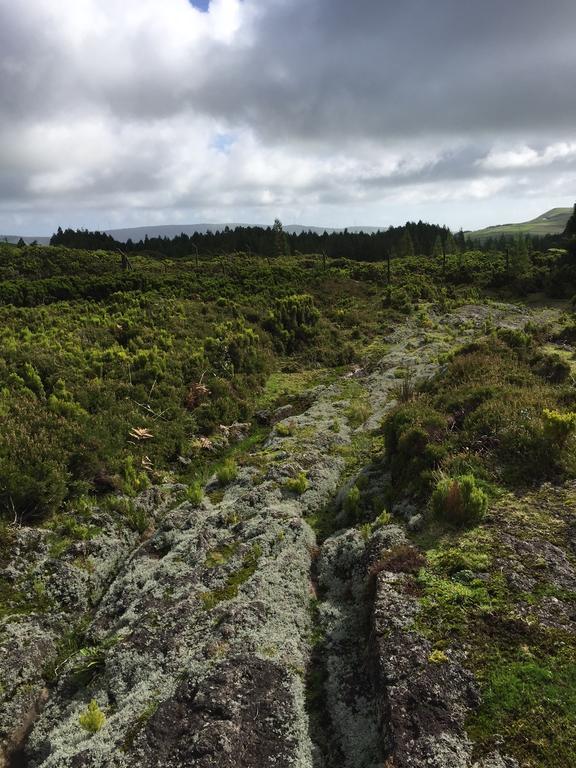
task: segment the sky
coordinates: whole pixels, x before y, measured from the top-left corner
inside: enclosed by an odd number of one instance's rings
[[[225,222],[305,224],[331,227],[395,225],[419,219],[471,230],[489,224],[526,220],[556,206],[572,206],[576,198],[576,5],[575,0],[394,0],[39,0],[0,0],[0,234],[48,235],[60,225],[93,229],[175,223]]]

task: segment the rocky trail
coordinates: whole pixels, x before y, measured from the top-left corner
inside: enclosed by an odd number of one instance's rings
[[[526,310],[497,305],[464,307],[434,320],[433,331],[408,320],[386,339],[387,350],[377,365],[306,393],[307,409],[275,423],[265,444],[246,458],[235,479],[223,487],[213,478],[199,504],[186,500],[183,486],[157,486],[141,495],[134,506],[153,518],[154,526],[141,535],[120,525],[113,513],[95,510],[98,529],[92,537],[56,554],[49,530],[16,528],[9,561],[0,563],[3,587],[12,597],[21,593],[25,608],[0,617],[0,765],[6,768],[155,767],[320,768],[509,768],[517,763],[496,753],[475,764],[463,722],[478,698],[473,678],[457,661],[439,665],[429,661],[431,645],[413,629],[418,606],[406,585],[406,575],[386,566],[386,553],[407,542],[408,531],[419,527],[418,511],[407,507],[379,525],[354,526],[353,481],[383,510],[387,480],[368,457],[376,444],[378,427],[400,390],[437,373],[444,353],[482,333],[488,323],[518,328],[534,317]],[[93,733],[80,726],[80,719],[93,699],[107,719]]]

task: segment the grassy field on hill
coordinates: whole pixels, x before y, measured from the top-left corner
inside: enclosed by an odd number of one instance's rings
[[[476,231],[467,232],[466,236],[477,241],[483,241],[489,238],[514,237],[521,235],[540,236],[560,234],[564,231],[567,222],[572,212],[572,208],[554,208],[530,221],[490,226]]]

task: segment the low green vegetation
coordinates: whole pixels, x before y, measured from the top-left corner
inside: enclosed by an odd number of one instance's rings
[[[214,589],[203,592],[199,595],[204,610],[209,611],[216,607],[220,602],[231,600],[237,596],[240,588],[255,572],[262,553],[260,545],[256,543],[250,549],[243,558],[238,569],[228,574],[223,585]],[[231,550],[219,551],[211,554],[211,563],[212,567],[226,564],[236,551],[235,547]]]
[[[308,480],[304,472],[300,472],[294,477],[288,478],[284,483],[283,487],[290,492],[300,495],[304,493],[307,489],[309,485]]]
[[[221,485],[227,485],[235,479],[238,473],[238,468],[236,463],[233,458],[228,458],[216,469],[216,475],[218,480]]]
[[[354,525],[367,542],[375,531],[394,522],[397,502],[418,512],[412,541],[388,549],[371,570],[372,584],[380,568],[406,576],[407,593],[420,604],[413,628],[430,641],[429,664],[447,665],[457,658],[475,673],[483,700],[466,725],[481,754],[491,752],[497,732],[504,736],[507,750],[530,768],[548,768],[575,763],[576,642],[560,621],[542,621],[549,600],[574,606],[576,595],[555,579],[547,558],[534,555],[542,541],[568,553],[575,500],[567,488],[576,470],[576,396],[574,389],[576,322],[567,314],[563,328],[496,329],[487,321],[484,337],[450,353],[445,352],[464,328],[440,323],[440,315],[470,300],[568,298],[576,289],[576,277],[570,250],[531,250],[523,239],[507,249],[473,250],[441,228],[412,225],[378,239],[341,237],[342,253],[290,255],[291,245],[276,232],[273,254],[189,255],[184,238],[155,254],[138,247],[130,254],[130,269],[113,251],[0,246],[0,564],[8,563],[21,523],[40,526],[49,566],[56,557],[90,573],[90,548],[110,524],[132,530],[131,540],[142,542],[156,523],[137,495],[151,486],[183,481],[177,500],[199,508],[209,479],[208,500],[218,504],[238,475],[261,484],[271,466],[283,467],[316,428],[280,415],[301,413],[311,402],[304,390],[337,382],[327,395],[335,414],[323,435],[327,451],[342,459],[344,495],[307,518],[320,543],[341,526]],[[259,543],[247,547],[233,537],[245,511],[219,510],[218,534],[205,557],[203,583],[195,595],[206,612],[235,597],[257,570],[262,553]],[[392,396],[397,402],[379,431],[362,428],[373,413],[366,382],[400,322],[415,332],[405,351],[417,351],[419,343],[439,342],[439,375],[418,387],[410,363],[396,359]],[[76,688],[93,687],[117,636],[93,646],[87,639],[85,620],[63,635],[43,675],[52,684],[66,671],[66,683]],[[46,611],[52,608],[49,578],[32,573],[24,585],[0,579],[0,617]],[[275,490],[293,501],[313,484],[314,472],[297,471]],[[95,734],[107,720],[94,699],[79,716],[80,728]],[[127,750],[158,704],[145,700],[124,744]],[[310,680],[309,708],[315,712],[325,679]],[[561,489],[553,509],[539,490],[546,481]],[[398,247],[398,256],[386,262],[376,246],[386,241]],[[361,376],[341,376],[357,363]],[[264,442],[272,430],[281,446]]]
[[[106,717],[100,708],[96,700],[92,699],[85,710],[79,715],[79,723],[82,728],[91,734],[98,732],[104,725],[106,721]]]
[[[487,336],[452,353],[438,376],[413,392],[409,400],[400,402],[384,423],[385,461],[391,475],[393,500],[411,499],[424,514],[424,528],[413,537],[422,561],[413,564],[409,553],[390,551],[388,569],[412,574],[411,592],[420,602],[414,628],[432,642],[429,663],[444,664],[463,657],[479,683],[481,705],[471,713],[466,727],[479,757],[497,748],[497,735],[505,740],[502,750],[530,768],[550,768],[575,762],[576,639],[563,620],[555,619],[555,604],[572,611],[576,595],[563,587],[562,563],[565,556],[572,562],[570,545],[574,521],[571,483],[576,467],[576,399],[570,369],[550,349],[550,340],[559,331],[528,327],[525,331],[487,329]],[[554,544],[558,565],[551,557],[548,544]]]
[[[560,480],[571,475],[575,468],[574,435],[576,397],[572,384],[564,377],[550,376],[536,342],[531,336],[522,332],[503,332],[493,334],[456,352],[449,361],[444,374],[434,379],[408,402],[400,404],[386,421],[384,427],[387,460],[391,471],[393,489],[397,496],[410,495],[423,502],[432,497],[432,505],[437,515],[452,523],[478,522],[488,507],[486,495],[497,493],[498,488],[528,487],[547,480]]]
[[[4,426],[0,436],[0,512],[6,519],[41,520],[77,496],[116,493],[135,495],[151,483],[173,478],[190,482],[203,476],[231,438],[224,429],[236,422],[249,422],[257,409],[282,404],[309,386],[332,380],[341,368],[382,347],[382,329],[404,315],[416,312],[421,326],[430,326],[422,304],[442,310],[454,302],[483,293],[514,293],[569,285],[563,272],[556,284],[549,256],[534,253],[522,277],[518,259],[507,264],[504,253],[458,252],[452,240],[445,256],[424,259],[411,255],[421,239],[428,250],[444,230],[434,230],[430,244],[418,224],[412,233],[413,247],[389,266],[384,262],[298,256],[263,257],[240,254],[227,258],[225,269],[220,258],[181,254],[174,261],[145,253],[132,253],[129,269],[113,251],[0,244],[0,411]],[[371,414],[361,392],[350,398],[349,421],[357,427]],[[410,400],[410,381],[405,379],[403,400]]]

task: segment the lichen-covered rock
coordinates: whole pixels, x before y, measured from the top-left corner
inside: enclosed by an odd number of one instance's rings
[[[130,508],[131,519],[94,509],[94,534],[55,550],[48,531],[20,530],[3,576],[9,592],[22,583],[36,599],[0,625],[0,744],[5,754],[21,745],[27,729],[33,725],[22,762],[30,768],[178,768],[182,767],[322,768],[325,763],[346,768],[472,768],[471,748],[463,729],[464,718],[479,698],[474,681],[457,658],[435,659],[430,643],[414,629],[419,610],[410,575],[381,569],[383,554],[407,541],[398,525],[339,531],[319,546],[305,518],[339,508],[353,484],[367,485],[377,507],[389,480],[377,465],[359,471],[355,446],[379,428],[383,417],[397,400],[399,379],[411,386],[439,371],[438,357],[472,336],[491,318],[520,327],[530,315],[503,307],[462,307],[449,316],[431,318],[441,326],[439,334],[429,335],[410,319],[389,334],[387,354],[363,373],[308,392],[297,405],[261,415],[266,424],[276,424],[258,457],[246,456],[236,477],[225,487],[215,476],[207,485],[208,495],[198,507],[185,500],[182,486],[150,487]],[[561,552],[547,548],[543,566],[561,584],[572,589],[570,565]],[[92,732],[82,727],[80,718],[93,699],[106,719]],[[514,763],[494,753],[473,768],[512,768]],[[421,511],[407,506],[401,511],[411,528],[419,528]],[[85,616],[72,648],[65,648],[69,632]],[[334,519],[331,531],[352,523],[342,515]],[[46,678],[52,689],[46,698]]]
[[[411,575],[383,570],[377,574],[372,619],[372,656],[379,710],[386,712],[386,731],[382,737],[390,740],[394,768],[469,768],[472,764],[472,745],[465,734],[464,723],[467,715],[479,702],[479,694],[473,675],[458,662],[445,654],[435,656],[431,643],[415,629],[419,610],[418,601],[413,596],[413,581]],[[496,754],[493,763],[479,763],[476,767],[493,765],[514,766]]]

